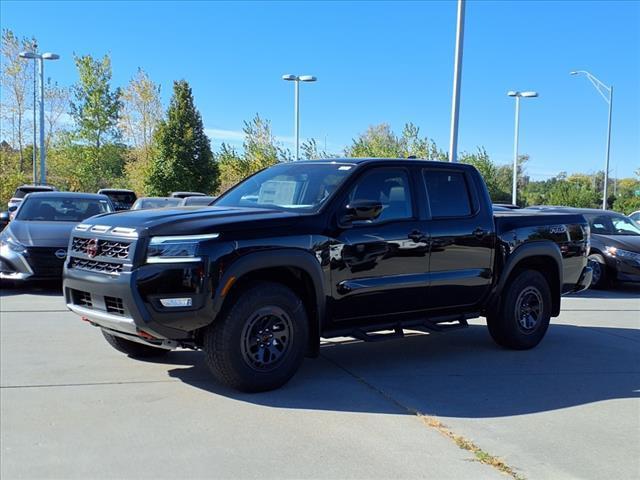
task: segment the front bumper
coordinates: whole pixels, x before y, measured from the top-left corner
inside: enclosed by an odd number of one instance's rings
[[[635,260],[629,259],[615,258],[615,264],[616,280],[623,282],[640,282],[640,263]]]
[[[112,333],[141,343],[160,342],[162,346],[169,348],[178,344],[187,344],[192,342],[195,330],[210,323],[213,319],[212,310],[211,290],[204,271],[199,281],[200,288],[181,293],[176,289],[177,279],[181,275],[193,275],[192,270],[200,267],[180,265],[165,264],[161,265],[145,265],[134,270],[122,272],[118,275],[109,275],[65,267],[63,279],[63,290],[68,308],[94,325],[102,327]],[[160,303],[160,298],[190,297],[192,302],[191,307],[165,307]],[[159,343],[151,343],[157,347]]]
[[[585,290],[589,288],[591,284],[592,280],[593,272],[591,267],[587,266],[583,268],[583,269],[577,283],[576,284],[574,289],[569,293],[577,293]]]

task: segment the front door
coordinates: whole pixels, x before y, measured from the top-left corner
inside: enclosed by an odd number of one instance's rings
[[[338,321],[365,318],[417,311],[423,308],[428,289],[429,247],[424,223],[419,220],[409,169],[398,167],[377,167],[362,174],[350,191],[345,204],[358,200],[378,200],[384,207],[378,219],[366,221],[354,221],[353,226],[340,231],[331,247],[331,274],[334,299],[333,318]]]

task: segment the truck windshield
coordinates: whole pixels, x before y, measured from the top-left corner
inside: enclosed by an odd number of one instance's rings
[[[315,212],[321,207],[347,176],[354,167],[354,164],[336,163],[306,163],[283,163],[264,170],[250,177],[227,192],[212,204],[216,206],[237,207],[253,207],[292,211]]]

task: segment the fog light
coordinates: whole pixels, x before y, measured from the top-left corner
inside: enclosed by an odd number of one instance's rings
[[[192,306],[192,298],[163,298],[165,299],[160,299],[160,303],[165,307],[188,307]]]

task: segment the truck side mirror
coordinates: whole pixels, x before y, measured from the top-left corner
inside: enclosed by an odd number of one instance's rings
[[[378,201],[366,200],[356,200],[345,207],[340,219],[340,223],[343,225],[350,225],[352,221],[374,220],[379,217],[383,209],[382,203]]]

